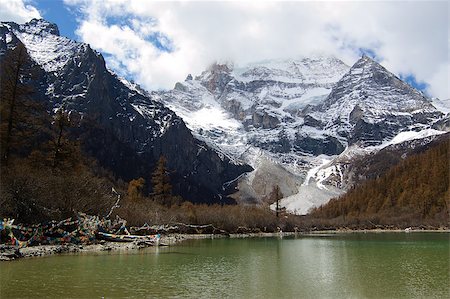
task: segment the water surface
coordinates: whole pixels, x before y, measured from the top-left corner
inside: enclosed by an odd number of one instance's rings
[[[102,298],[156,298],[305,298],[450,298],[450,242],[448,233],[353,233],[345,234],[283,238],[217,239],[187,241],[180,246],[153,248],[125,253],[77,254],[18,260],[0,263],[0,298]]]

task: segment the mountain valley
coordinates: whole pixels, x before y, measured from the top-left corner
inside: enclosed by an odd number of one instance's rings
[[[81,142],[83,150],[118,178],[127,181],[141,177],[147,178],[162,154],[167,159],[175,194],[195,203],[222,204],[231,203],[269,205],[276,209],[270,195],[274,187],[278,185],[283,196],[280,203],[287,212],[302,215],[338,196],[365,180],[373,177],[378,164],[375,159],[381,159],[386,169],[398,163],[413,148],[424,148],[432,141],[450,130],[448,108],[445,101],[430,98],[397,77],[373,59],[364,55],[351,66],[334,57],[322,55],[292,59],[263,61],[241,66],[215,63],[199,75],[188,75],[185,81],[176,83],[171,91],[146,91],[136,84],[121,78],[108,69],[103,56],[86,44],[73,41],[60,35],[57,26],[44,20],[34,19],[28,23],[21,25],[10,22],[0,23],[0,59],[20,43],[24,45],[29,55],[39,70],[33,89],[52,112],[62,108],[79,120],[72,136]],[[397,152],[392,162],[384,152]]]

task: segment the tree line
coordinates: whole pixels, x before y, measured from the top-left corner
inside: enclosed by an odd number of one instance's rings
[[[450,197],[449,188],[449,136],[423,153],[410,156],[382,175],[377,178],[369,180],[351,189],[347,193],[312,211],[311,215],[316,218],[329,219],[339,219],[341,224],[356,224],[362,221],[369,220],[374,224],[391,225],[419,225],[423,223],[429,223],[437,226],[441,225],[448,226]]]

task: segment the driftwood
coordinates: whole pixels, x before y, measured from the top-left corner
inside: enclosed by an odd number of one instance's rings
[[[131,233],[139,235],[140,234],[161,234],[159,233],[167,234],[174,233],[197,234],[226,234],[226,231],[217,228],[211,224],[203,225],[195,225],[180,223],[174,223],[172,224],[156,225],[152,225],[144,224],[144,226],[138,228],[134,227],[130,228]]]
[[[81,244],[88,244],[97,242],[99,237],[109,236],[111,239],[131,241],[135,239],[143,239],[131,236],[126,226],[126,220],[122,219],[118,216],[113,220],[89,215],[82,213],[77,213],[76,217],[63,220],[58,222],[52,221],[30,226],[25,226],[21,224],[13,225],[14,220],[8,219],[0,219],[1,243],[9,244],[20,248],[32,245],[47,244],[66,244],[70,243]],[[152,239],[149,235],[145,241]]]
[[[112,192],[118,196],[116,197],[118,197],[116,202],[115,203],[111,208],[109,212],[105,217],[107,220],[111,215],[112,213],[115,208],[119,208],[120,207],[119,203],[121,198],[121,195],[113,188],[112,187]]]

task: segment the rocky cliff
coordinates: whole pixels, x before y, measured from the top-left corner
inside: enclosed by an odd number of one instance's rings
[[[36,80],[36,88],[41,91],[52,108],[62,107],[78,114],[81,120],[78,135],[85,151],[97,159],[100,164],[125,180],[142,177],[149,181],[151,173],[160,155],[164,155],[167,159],[175,192],[194,202],[222,203],[234,201],[226,196],[230,192],[223,187],[228,185],[233,191],[233,184],[224,184],[252,169],[245,164],[216,152],[203,142],[194,138],[182,119],[160,102],[155,100],[138,86],[118,77],[108,69],[102,56],[88,45],[60,36],[57,26],[43,20],[34,20],[22,25],[11,23],[0,23],[0,53],[4,54],[6,50],[19,42],[23,43],[32,59],[42,68],[43,72]]]
[[[397,77],[371,58],[363,55],[351,68],[335,57],[318,56],[313,58],[304,58],[293,60],[271,60],[240,66],[214,64],[198,76],[189,75],[184,82],[177,83],[172,91],[155,94],[185,120],[192,132],[204,141],[234,157],[242,159],[254,167],[255,171],[240,179],[238,199],[253,202],[266,198],[273,185],[279,185],[285,197],[283,204],[293,212],[306,213],[309,207],[318,205],[343,192],[348,185],[348,177],[339,161],[349,161],[353,157],[375,152],[385,147],[393,140],[409,134],[420,136],[440,134],[448,125],[448,116],[433,106],[433,101]],[[327,180],[332,175],[335,180]]]

